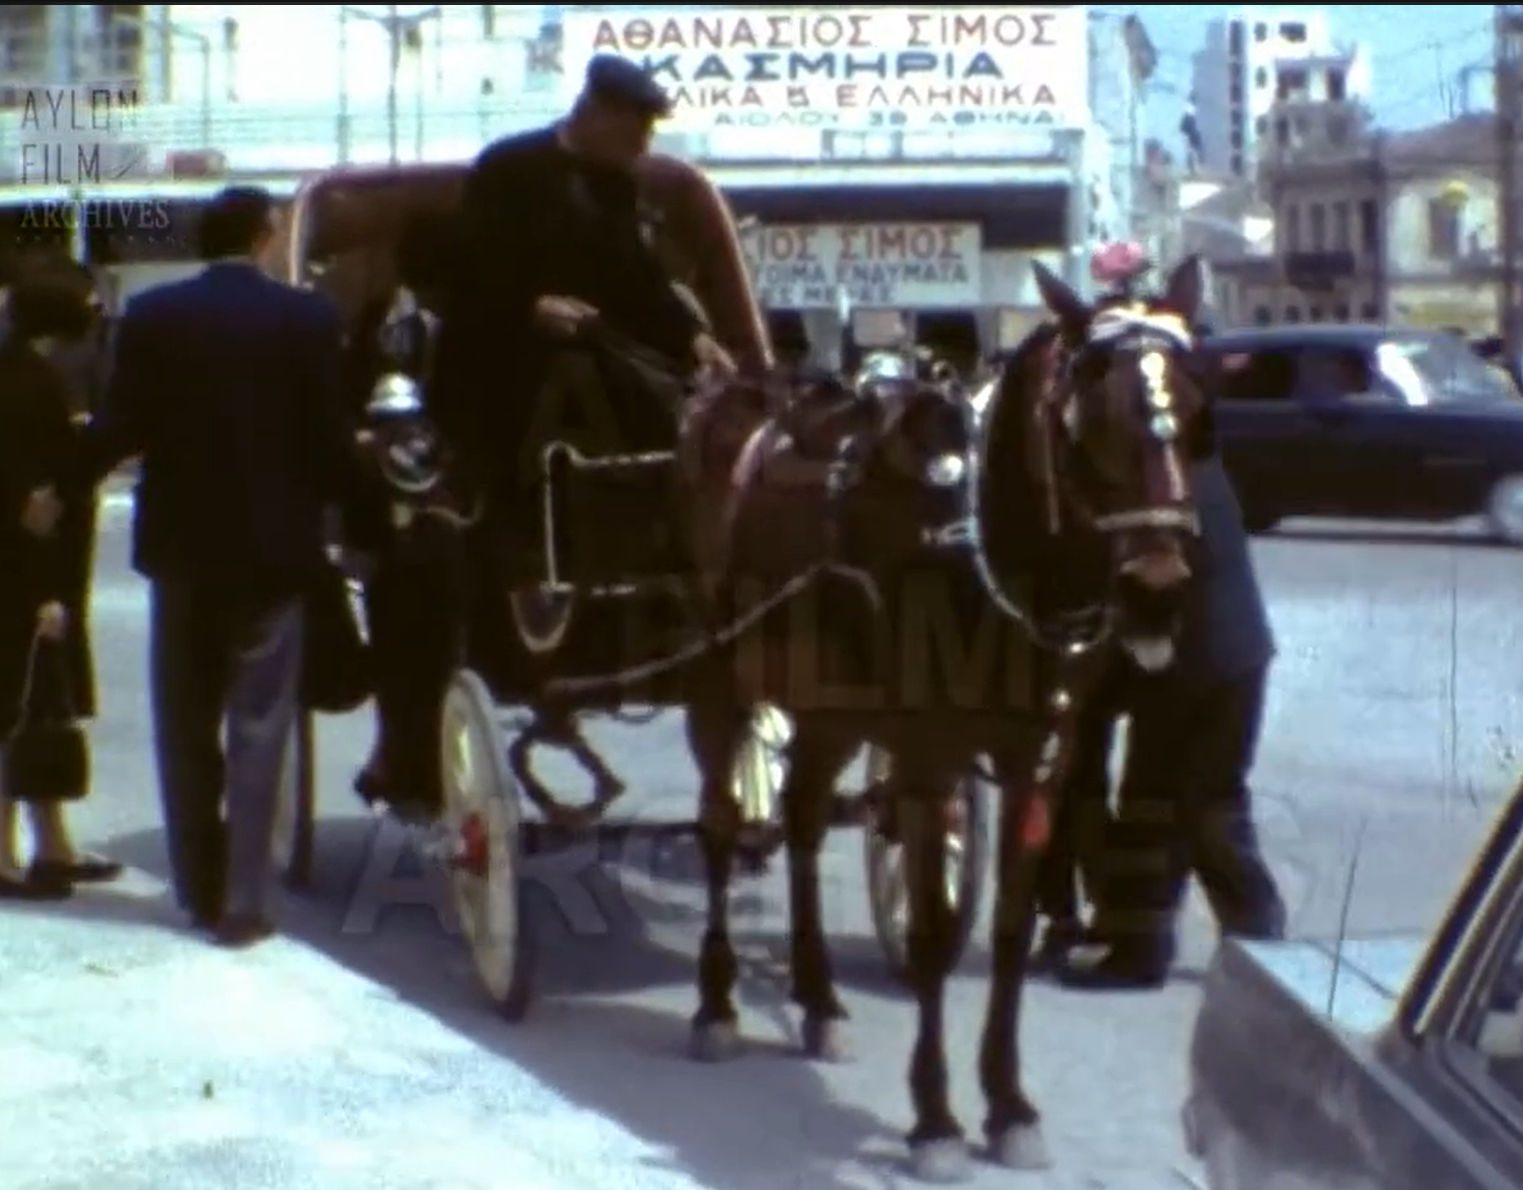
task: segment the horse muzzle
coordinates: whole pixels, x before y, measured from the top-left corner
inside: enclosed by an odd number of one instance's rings
[[[1193,575],[1183,549],[1184,534],[1180,525],[1164,527],[1154,524],[1143,530],[1134,530],[1120,536],[1121,560],[1118,569],[1120,584],[1118,635],[1121,645],[1143,671],[1156,674],[1173,663],[1182,596]]]
[[[1184,584],[1191,576],[1191,571],[1182,551],[1177,547],[1160,546],[1126,559],[1120,566],[1121,576],[1134,582],[1147,591],[1164,592],[1172,590]]]

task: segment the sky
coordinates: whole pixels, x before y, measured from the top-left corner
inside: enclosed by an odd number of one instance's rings
[[[1339,4],[1323,5],[1268,5],[1252,10],[1273,14],[1325,12],[1335,41],[1363,43],[1371,57],[1375,116],[1382,125],[1392,129],[1409,129],[1439,122],[1464,110],[1457,76],[1464,66],[1489,63],[1492,56],[1492,5],[1456,4]],[[1208,22],[1244,13],[1242,5],[1096,5],[1099,11],[1134,12],[1143,22],[1160,54],[1159,68],[1147,104],[1149,132],[1177,150],[1178,124],[1191,83],[1191,55],[1202,45]],[[1491,107],[1491,75],[1476,73],[1470,81],[1473,111]]]

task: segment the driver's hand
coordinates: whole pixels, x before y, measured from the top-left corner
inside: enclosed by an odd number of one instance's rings
[[[596,308],[578,298],[563,296],[542,296],[536,303],[534,309],[534,319],[537,326],[542,330],[558,337],[572,337],[589,321],[599,316]]]
[[[64,512],[63,504],[52,486],[44,486],[30,492],[23,506],[21,525],[26,532],[34,537],[45,538],[52,536]]]
[[[53,641],[60,641],[65,637],[68,627],[68,615],[63,603],[56,601],[48,601],[38,608],[36,619],[36,632],[44,638]]]
[[[733,376],[737,371],[737,367],[731,355],[708,332],[700,332],[693,341],[692,352],[700,371],[711,375],[724,376]]]

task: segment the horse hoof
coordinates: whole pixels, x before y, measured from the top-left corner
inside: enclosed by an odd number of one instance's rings
[[[806,1057],[812,1060],[830,1063],[838,1063],[846,1061],[851,1057],[846,1037],[846,1022],[843,1018],[805,1016],[802,1027],[803,1050]]]
[[[914,1145],[911,1150],[911,1173],[919,1181],[937,1184],[953,1184],[968,1181],[971,1176],[971,1167],[967,1144],[960,1138],[948,1138]]]
[[[1046,1170],[1054,1165],[1040,1123],[1012,1125],[991,1140],[991,1157],[996,1163],[1010,1169],[1027,1171]]]
[[[738,1025],[732,1021],[718,1021],[693,1025],[690,1040],[690,1055],[696,1061],[708,1063],[725,1062],[737,1056],[741,1047]]]

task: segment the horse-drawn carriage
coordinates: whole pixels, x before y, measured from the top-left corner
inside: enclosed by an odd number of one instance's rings
[[[580,836],[693,830],[696,822],[613,821],[606,814],[624,788],[575,725],[580,713],[683,706],[689,701],[688,664],[716,644],[716,627],[701,605],[699,576],[680,505],[678,442],[687,378],[611,337],[594,336],[559,353],[533,406],[540,411],[525,455],[538,470],[532,524],[485,599],[469,606],[466,660],[450,680],[442,702],[442,806],[418,837],[446,867],[481,981],[501,1013],[515,1018],[528,1007],[533,933],[519,917],[523,857],[550,843]],[[453,489],[449,463],[420,407],[435,319],[398,256],[409,230],[454,208],[464,176],[464,166],[338,172],[312,182],[297,196],[290,224],[289,279],[332,295],[358,340],[351,348],[372,356],[369,424],[388,489],[393,523],[402,532],[431,517],[466,535],[483,533],[483,508]],[[751,375],[765,375],[771,363],[764,320],[754,302],[733,222],[723,202],[696,170],[669,158],[653,157],[641,169],[650,240],[719,339]],[[888,756],[870,748],[861,789],[834,799],[833,822],[866,825],[866,865],[873,920],[891,965],[906,968],[904,876],[892,817],[884,812]],[[782,709],[765,704],[753,712],[731,776],[742,817],[744,849],[760,860],[781,842],[779,792],[792,724]],[[977,911],[987,857],[986,809],[976,781],[969,777],[947,801],[947,899],[965,941]],[[529,752],[541,743],[568,749],[595,779],[591,801],[567,806],[533,774]],[[312,724],[303,723],[289,876],[300,884],[310,859],[313,823]],[[475,538],[472,558],[494,548]],[[532,712],[531,722],[517,721],[509,709]]]

